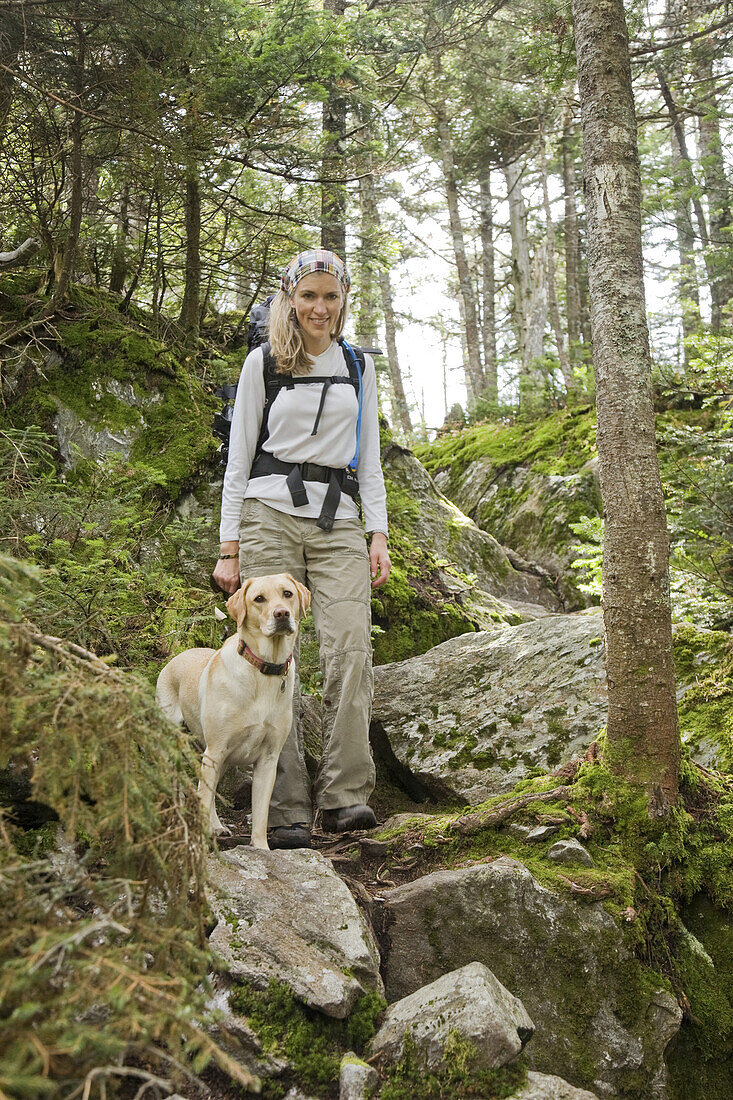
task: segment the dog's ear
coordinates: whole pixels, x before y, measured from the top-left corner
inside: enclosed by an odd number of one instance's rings
[[[246,592],[251,582],[251,578],[243,581],[239,589],[227,600],[226,605],[227,611],[232,618],[236,621],[239,627],[246,617],[246,602],[245,598]]]
[[[311,594],[305,585],[293,578],[291,574],[285,574],[289,581],[297,591],[300,604],[300,619],[304,616],[310,606],[311,600]]]

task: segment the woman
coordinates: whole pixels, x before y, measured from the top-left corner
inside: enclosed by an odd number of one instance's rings
[[[247,355],[237,390],[222,499],[221,548],[214,578],[224,591],[235,592],[242,577],[288,572],[309,587],[323,673],[323,717],[324,751],[313,792],[326,831],[373,827],[377,820],[367,801],[374,788],[374,769],[368,738],[373,686],[370,629],[370,588],[385,585],[390,571],[384,482],[380,462],[376,377],[372,358],[365,356],[362,378],[351,349],[339,343],[347,312],[350,281],[344,262],[331,251],[318,249],[301,252],[288,264],[270,310],[269,343]],[[295,722],[282,753],[270,808],[268,839],[271,847],[311,847],[311,798],[301,742]],[[355,466],[369,547],[353,496],[355,488],[347,467]]]

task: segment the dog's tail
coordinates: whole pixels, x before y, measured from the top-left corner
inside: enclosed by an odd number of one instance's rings
[[[156,688],[156,701],[163,714],[174,724],[179,724],[183,722],[183,716],[181,708],[178,687],[169,663],[161,672],[158,678]]]

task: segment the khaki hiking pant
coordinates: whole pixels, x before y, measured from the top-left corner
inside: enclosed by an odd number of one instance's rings
[[[309,587],[323,679],[323,752],[313,792],[315,804],[325,810],[366,803],[374,788],[375,770],[368,741],[373,691],[372,654],[370,631],[370,577],[369,560],[362,523],[357,519],[336,520],[330,533],[319,528],[314,519],[282,513],[255,499],[245,499],[240,528],[240,573],[242,578],[286,572]],[[312,821],[310,786],[297,719],[299,704],[299,682],[296,676],[293,726],[280,757],[269,815],[269,827]]]

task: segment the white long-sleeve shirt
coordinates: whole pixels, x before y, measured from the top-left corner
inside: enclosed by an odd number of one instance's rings
[[[255,498],[282,512],[312,518],[319,517],[328,486],[324,483],[305,481],[309,504],[298,508],[294,507],[284,474],[273,474],[249,478],[259,436],[265,399],[262,348],[256,348],[247,356],[239,380],[231,425],[228,461],[223,486],[220,536],[221,542],[238,540],[242,506],[245,499]],[[358,399],[353,385],[335,384],[328,389],[316,435],[312,435],[323,388],[321,384],[305,385],[300,383],[291,389],[282,386],[269,410],[266,450],[282,461],[312,463],[335,468],[345,468],[351,461],[355,452]],[[359,457],[357,471],[366,530],[388,532],[384,481],[381,469],[376,378],[373,360],[366,354],[362,385],[362,416]],[[313,358],[312,376],[348,376],[349,372],[340,346],[334,341],[326,351]],[[357,516],[358,511],[353,499],[342,493],[336,513],[336,520]]]

